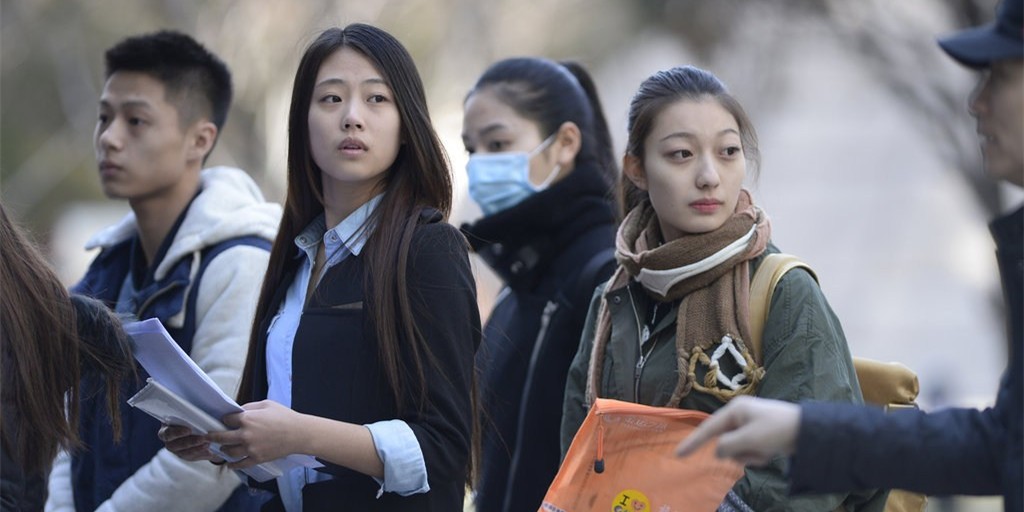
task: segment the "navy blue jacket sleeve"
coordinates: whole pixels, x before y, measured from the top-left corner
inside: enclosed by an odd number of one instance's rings
[[[866,488],[898,488],[928,494],[1000,494],[1003,487],[1002,463],[1007,449],[1009,392],[1002,392],[995,407],[982,411],[971,409],[951,409],[930,413],[913,410],[886,413],[877,408],[834,403],[805,403],[801,405],[801,419],[796,454],[791,460],[790,473],[793,493],[832,492]]]

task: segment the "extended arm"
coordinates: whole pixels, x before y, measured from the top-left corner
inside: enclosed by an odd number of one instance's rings
[[[969,409],[950,409],[929,414],[916,410],[885,413],[879,409],[853,406],[848,404],[806,403],[801,406],[800,425],[791,471],[794,492],[832,492],[875,487],[890,487],[931,494],[999,494],[1001,490],[1001,474],[999,462],[1006,445],[1006,432],[998,407],[981,411]]]
[[[998,494],[1000,490],[999,456],[1004,446],[1006,432],[1001,426],[999,410],[950,409],[930,414],[914,410],[886,414],[880,409],[852,404],[807,402],[799,406],[773,400],[741,397],[718,411],[677,447],[677,455],[686,456],[714,437],[720,436],[717,452],[719,456],[754,465],[764,464],[773,457],[794,455],[789,469],[794,493],[842,492],[875,487],[904,489],[929,494]]]

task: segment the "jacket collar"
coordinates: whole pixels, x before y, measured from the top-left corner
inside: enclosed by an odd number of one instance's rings
[[[511,287],[519,289],[531,288],[556,257],[564,252],[567,245],[587,231],[597,226],[613,224],[615,219],[611,197],[611,188],[594,165],[583,164],[576,167],[567,177],[548,188],[533,195],[511,208],[483,218],[471,224],[461,226],[474,251]]]
[[[242,170],[229,167],[214,167],[201,172],[201,191],[186,210],[179,229],[174,234],[165,256],[155,269],[154,276],[158,280],[163,278],[178,260],[187,255],[229,239],[246,236],[256,236],[269,240],[274,240],[281,214],[281,206],[275,203],[266,202],[256,183]],[[138,227],[134,213],[129,213],[120,222],[97,233],[86,244],[86,250],[98,248],[108,249],[137,235]]]
[[[1008,256],[1020,258],[1024,255],[1024,205],[1022,207],[1011,213],[995,219],[991,222],[989,227],[993,237],[996,242],[1000,252],[1005,252]]]

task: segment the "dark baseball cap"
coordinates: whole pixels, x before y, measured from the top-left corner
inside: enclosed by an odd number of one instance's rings
[[[938,44],[952,57],[964,65],[973,68],[984,68],[990,66],[993,61],[1024,58],[1024,0],[1003,0],[997,10],[997,16],[994,22],[981,26],[961,31],[939,39]]]

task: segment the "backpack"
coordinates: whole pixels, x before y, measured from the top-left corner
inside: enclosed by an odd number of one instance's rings
[[[916,374],[904,365],[894,362],[883,362],[853,356],[854,366],[865,402],[889,410],[904,408],[917,408],[915,401],[919,391],[919,384]],[[776,286],[786,272],[797,267],[807,272],[817,281],[817,276],[808,265],[792,255],[780,253],[766,255],[752,278],[750,289],[750,312],[751,350],[756,360],[761,358],[763,332]],[[889,492],[885,507],[885,512],[919,512],[924,510],[927,496],[895,489]]]

